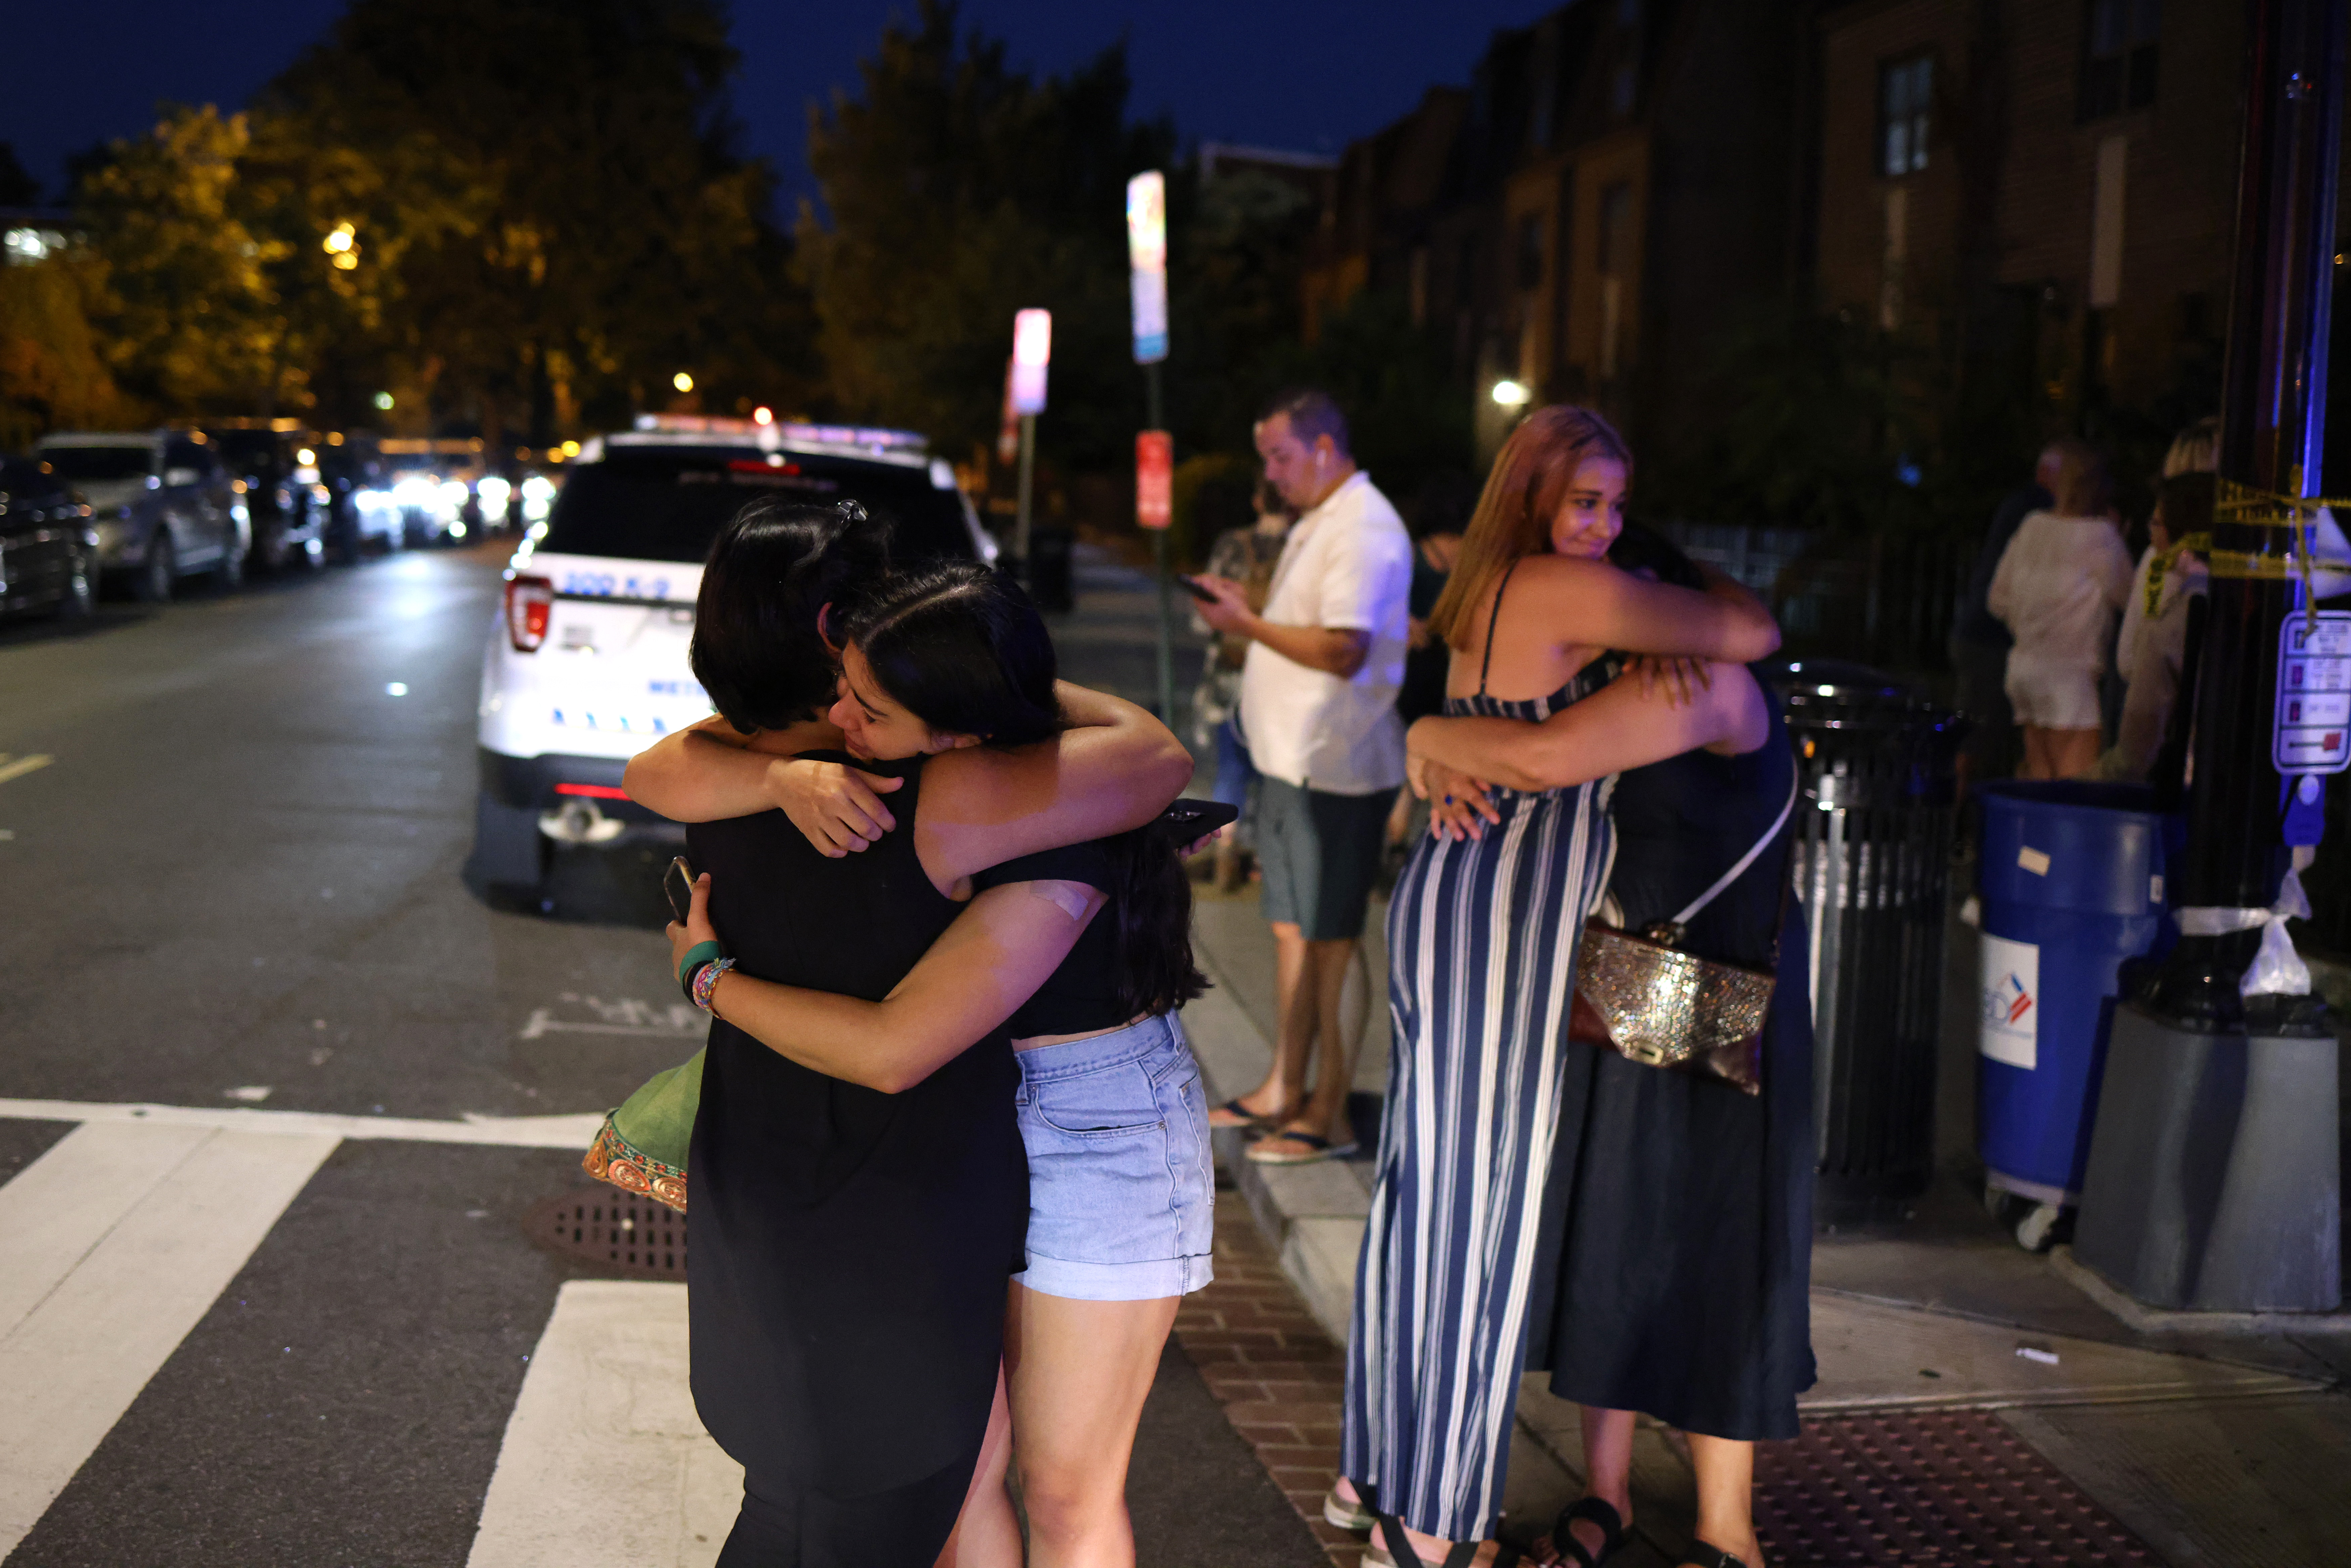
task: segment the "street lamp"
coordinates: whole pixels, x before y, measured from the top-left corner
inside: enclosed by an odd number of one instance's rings
[[[1491,400],[1502,408],[1514,409],[1525,406],[1531,400],[1531,394],[1527,387],[1514,380],[1504,379],[1496,382],[1490,392]]]
[[[693,377],[686,371],[681,370],[672,377],[674,388],[680,393],[691,392],[695,384]]]
[[[331,265],[340,270],[352,270],[359,265],[359,247],[356,242],[354,225],[346,219],[322,238],[322,249],[329,256]]]
[[[373,400],[375,407],[381,411],[389,411],[394,407],[393,394],[387,391],[377,392]]]

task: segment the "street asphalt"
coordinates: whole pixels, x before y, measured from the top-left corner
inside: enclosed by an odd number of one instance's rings
[[[242,1109],[450,1122],[599,1113],[700,1042],[666,978],[655,847],[561,853],[546,912],[493,908],[465,873],[474,820],[475,694],[505,549],[408,553],[152,609],[108,602],[87,627],[0,623],[0,1100],[196,1106],[227,1128]],[[613,1273],[526,1235],[527,1210],[580,1184],[573,1147],[369,1139],[346,1128],[269,1199],[183,1175],[179,1229],[248,1222],[256,1239],[223,1268],[216,1294],[190,1268],[152,1274],[157,1301],[185,1285],[185,1322],[155,1340],[154,1364],[9,1366],[0,1342],[0,1381],[57,1379],[58,1409],[87,1417],[109,1375],[121,1385],[119,1413],[90,1426],[86,1457],[47,1483],[0,1477],[0,1552],[9,1568],[80,1564],[464,1564],[521,1384],[564,1281]],[[1142,1429],[1131,1484],[1143,1563],[1274,1568],[1321,1562],[1321,1552],[1179,1350],[1169,1351]],[[19,1110],[0,1121],[0,1208],[67,1281],[86,1257],[103,1263],[113,1220],[78,1209],[107,1171],[44,1187],[39,1214],[5,1209],[8,1184],[104,1130]],[[1090,640],[1110,683],[1131,689],[1151,666],[1126,597],[1109,622],[1067,622],[1072,678],[1087,679]],[[11,1447],[37,1453],[51,1434],[12,1424]],[[251,1134],[200,1132],[225,1148]]]

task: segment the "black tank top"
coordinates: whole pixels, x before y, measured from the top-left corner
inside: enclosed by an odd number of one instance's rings
[[[1007,1280],[1023,1266],[1028,1164],[1013,1114],[1019,1071],[1002,1030],[977,1044],[896,1096],[828,1077],[789,1061],[727,1023],[713,1020],[690,1163],[689,1271],[693,1392],[705,1425],[757,1485],[810,1484],[841,1495],[884,1490],[927,1476],[977,1450],[992,1400]],[[863,852],[833,860],[819,853],[780,811],[695,825],[687,833],[694,869],[712,873],[711,920],[746,975],[878,1000],[889,992],[963,907],[935,889],[914,852],[921,760],[855,766],[907,779],[890,802],[901,826]]]
[[[1116,984],[1118,958],[1117,925],[1120,915],[1113,840],[1102,839],[1032,853],[974,874],[975,894],[995,886],[1030,881],[1070,881],[1096,888],[1109,900],[1095,913],[1061,964],[1004,1025],[1007,1035],[1015,1040],[1049,1035],[1081,1033],[1118,1027],[1129,1021],[1127,1010],[1120,1007]]]

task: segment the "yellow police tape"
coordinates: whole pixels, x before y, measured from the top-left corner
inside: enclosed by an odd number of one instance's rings
[[[2309,596],[2313,548],[2308,532],[2321,509],[2351,508],[2351,499],[2289,496],[2218,478],[2213,509],[2216,521],[2248,527],[2293,529],[2294,537],[2284,555],[2213,549],[2211,533],[2186,535],[2150,560],[2144,611],[2150,618],[2159,613],[2161,587],[2177,556],[2189,550],[2205,557],[2211,576],[2219,579],[2283,580],[2300,577]]]

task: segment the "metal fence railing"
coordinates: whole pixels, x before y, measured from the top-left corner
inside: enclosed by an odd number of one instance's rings
[[[1765,598],[1782,624],[1784,655],[1850,659],[1897,673],[1941,672],[1949,667],[1948,640],[1976,548],[1972,541],[1917,535],[1832,536],[1804,530],[1716,524],[1672,523],[1661,528],[1691,558],[1713,566]]]

